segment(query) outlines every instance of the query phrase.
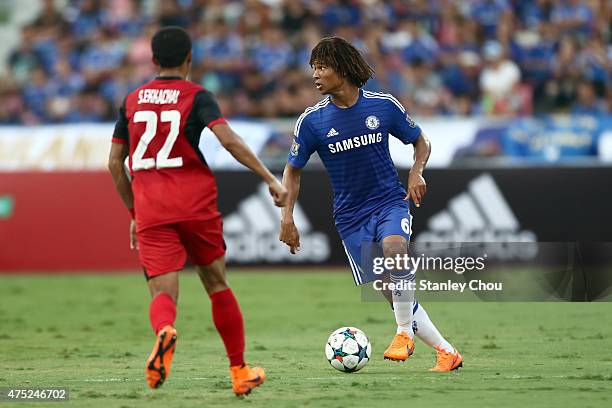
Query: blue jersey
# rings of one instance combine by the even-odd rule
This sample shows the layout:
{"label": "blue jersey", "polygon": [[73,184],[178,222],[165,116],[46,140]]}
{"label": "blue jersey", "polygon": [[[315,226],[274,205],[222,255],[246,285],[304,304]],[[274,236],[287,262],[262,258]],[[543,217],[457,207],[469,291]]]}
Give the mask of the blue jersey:
{"label": "blue jersey", "polygon": [[334,192],[334,219],[340,235],[344,238],[364,225],[375,211],[386,205],[401,203],[406,195],[406,191],[399,179],[390,155],[388,138],[390,133],[405,144],[412,143],[417,140],[422,130],[416,125],[399,102],[392,95],[367,91],[360,89],[358,101],[350,108],[339,108],[331,100],[329,96],[313,106],[306,109],[296,122],[293,143],[287,160],[293,167],[302,168],[311,156],[316,150],[329,174]]}

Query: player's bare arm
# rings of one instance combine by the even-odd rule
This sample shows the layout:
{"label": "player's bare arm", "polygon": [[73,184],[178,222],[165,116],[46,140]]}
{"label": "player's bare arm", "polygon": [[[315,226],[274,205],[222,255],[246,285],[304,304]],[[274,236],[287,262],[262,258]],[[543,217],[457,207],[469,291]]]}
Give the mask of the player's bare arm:
{"label": "player's bare arm", "polygon": [[283,174],[283,185],[286,189],[288,194],[287,204],[282,210],[281,222],[279,240],[288,245],[292,254],[294,254],[298,251],[300,246],[299,237],[299,233],[293,219],[293,210],[299,194],[301,174],[301,168],[294,167],[290,164],[286,164]]}
{"label": "player's bare arm", "polygon": [[284,186],[278,180],[257,157],[246,144],[241,137],[237,134],[226,124],[215,124],[211,129],[225,149],[239,162],[257,174],[268,184],[270,193],[276,206],[283,207],[286,205],[287,197],[287,192]]}
{"label": "player's bare arm", "polygon": [[431,151],[431,143],[425,135],[423,132],[414,143],[414,155],[415,161],[409,173],[408,184],[408,193],[404,200],[412,199],[416,206],[416,207],[420,207],[421,202],[427,191],[427,186],[423,174],[427,162]]}
{"label": "player's bare arm", "polygon": [[[129,153],[129,148],[128,144],[111,142],[111,148],[109,156],[108,167],[111,173],[116,189],[127,208],[133,215],[134,201],[131,185],[124,168],[124,163],[126,158]],[[130,225],[130,248],[137,249],[136,228],[135,220],[132,218]]]}

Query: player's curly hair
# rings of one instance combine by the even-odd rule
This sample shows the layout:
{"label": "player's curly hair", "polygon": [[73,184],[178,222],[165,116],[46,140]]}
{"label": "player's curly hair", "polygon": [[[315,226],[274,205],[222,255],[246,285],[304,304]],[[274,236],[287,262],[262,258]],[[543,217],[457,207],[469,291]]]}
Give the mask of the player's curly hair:
{"label": "player's curly hair", "polygon": [[357,87],[361,87],[373,76],[374,72],[372,68],[365,60],[361,54],[354,46],[344,39],[340,37],[325,37],[312,50],[309,63],[311,67],[317,64],[322,64],[331,68],[344,78]]}

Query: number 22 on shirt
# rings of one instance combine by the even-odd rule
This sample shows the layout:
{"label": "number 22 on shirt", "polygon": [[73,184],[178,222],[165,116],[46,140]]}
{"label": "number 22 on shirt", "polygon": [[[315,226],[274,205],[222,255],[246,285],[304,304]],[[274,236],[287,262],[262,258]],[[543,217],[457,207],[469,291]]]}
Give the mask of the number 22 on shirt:
{"label": "number 22 on shirt", "polygon": [[155,167],[157,169],[182,167],[183,163],[182,157],[169,158],[170,153],[179,134],[181,119],[181,113],[177,110],[161,111],[160,118],[162,123],[170,122],[170,130],[162,147],[158,152],[156,158],[143,158],[149,144],[157,135],[158,116],[156,112],[152,111],[136,111],[133,118],[134,123],[144,122],[146,127],[132,156],[132,171],[147,170]]}

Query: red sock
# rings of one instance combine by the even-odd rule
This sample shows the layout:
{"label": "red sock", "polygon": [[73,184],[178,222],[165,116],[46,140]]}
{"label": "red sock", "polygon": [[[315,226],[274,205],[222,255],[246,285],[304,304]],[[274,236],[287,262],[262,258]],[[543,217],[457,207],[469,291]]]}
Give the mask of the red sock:
{"label": "red sock", "polygon": [[151,325],[156,335],[164,327],[168,325],[174,327],[174,324],[176,316],[176,305],[173,299],[168,293],[162,292],[153,298],[150,304],[149,310],[149,314]]}
{"label": "red sock", "polygon": [[244,355],[245,344],[243,318],[237,301],[232,291],[228,289],[213,293],[210,297],[212,304],[212,314],[214,323],[224,343],[228,357],[230,361],[230,366],[240,365],[244,364]]}

